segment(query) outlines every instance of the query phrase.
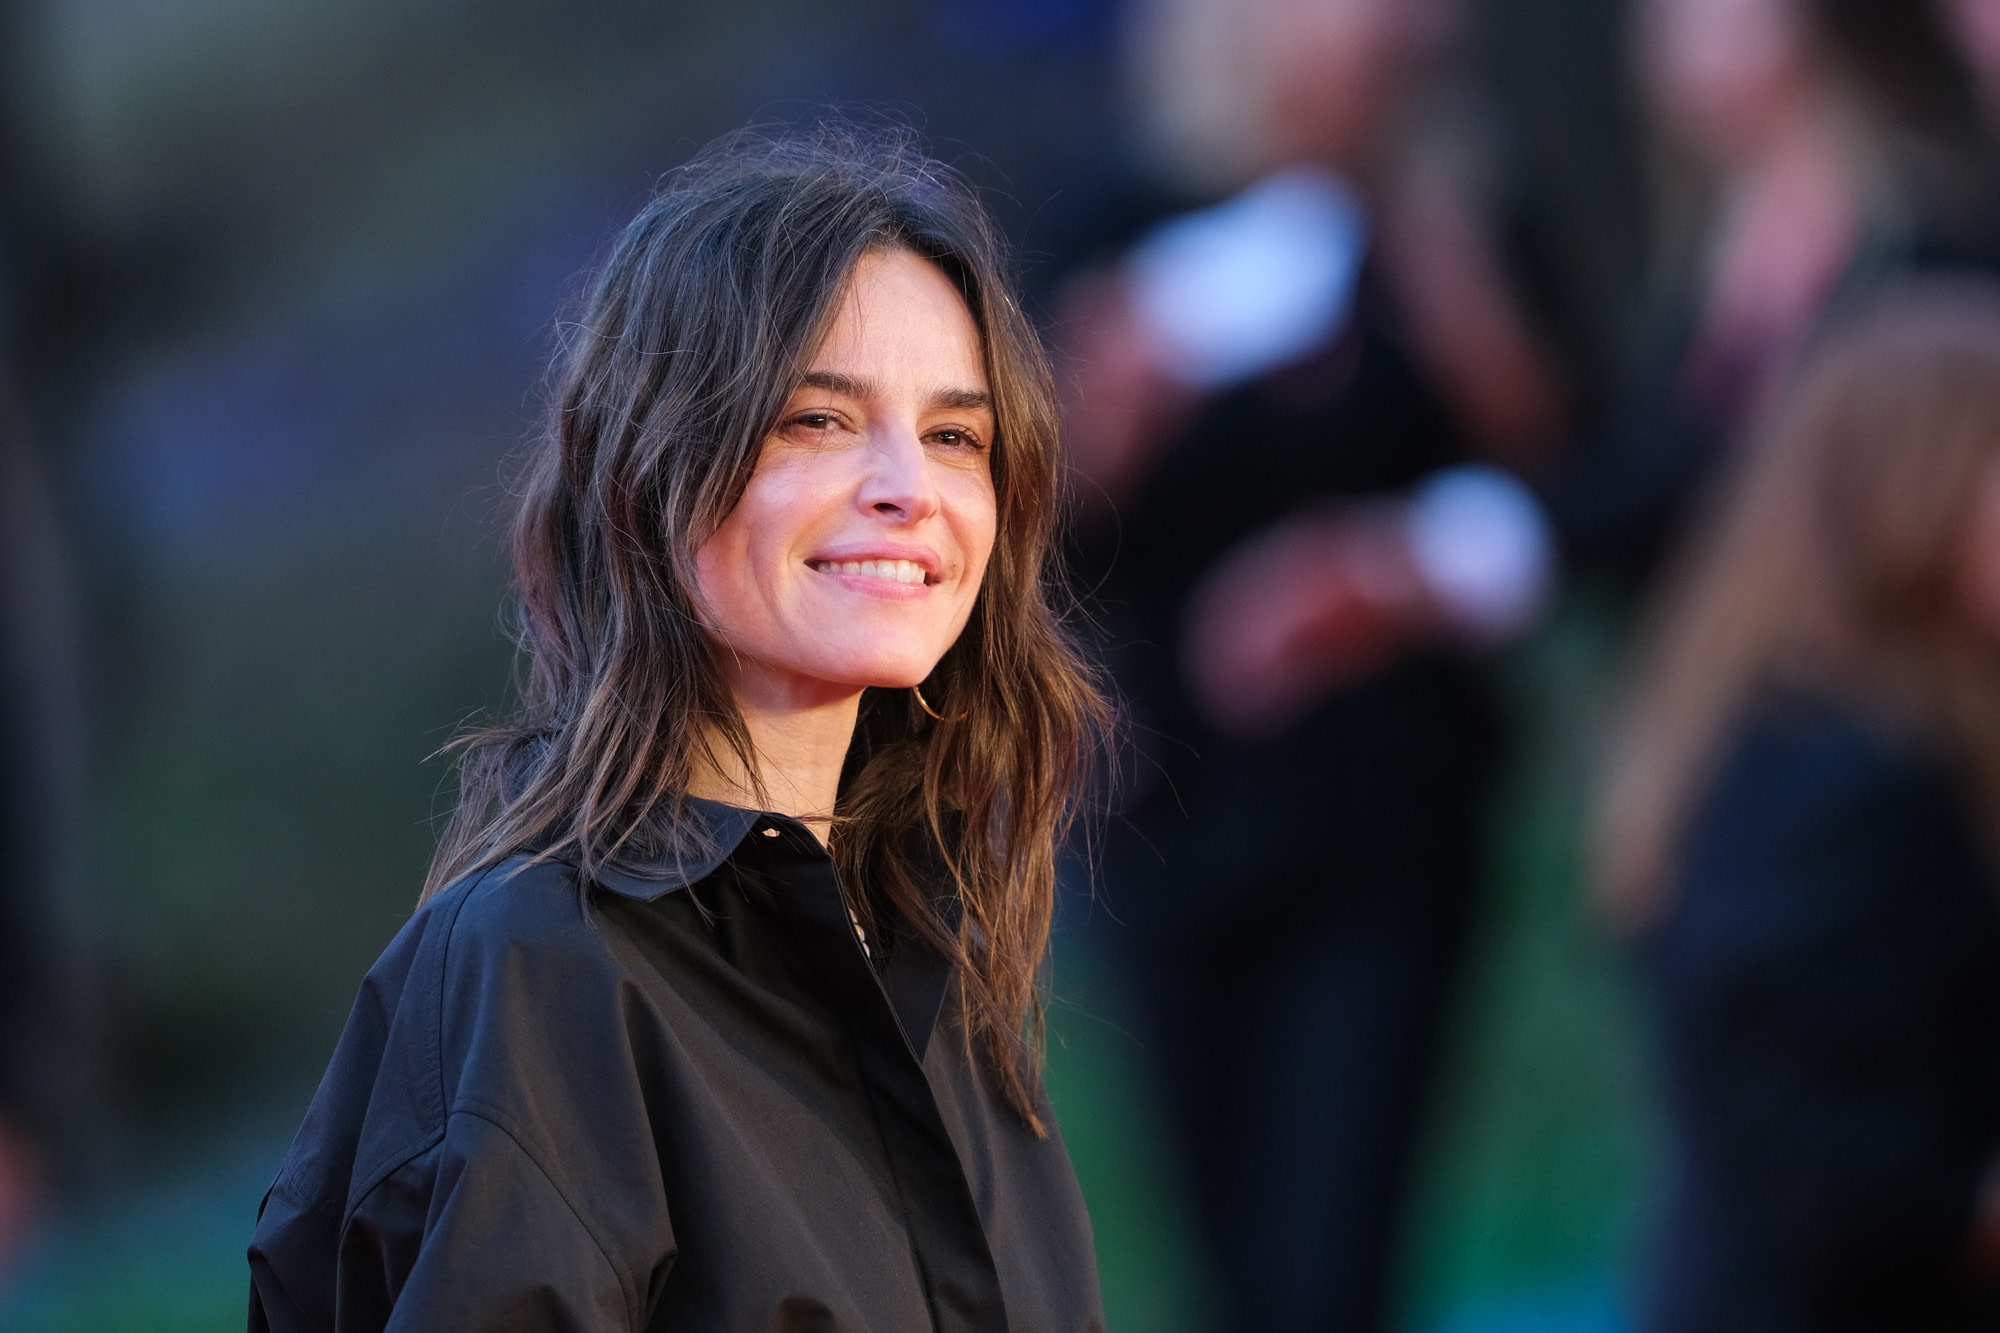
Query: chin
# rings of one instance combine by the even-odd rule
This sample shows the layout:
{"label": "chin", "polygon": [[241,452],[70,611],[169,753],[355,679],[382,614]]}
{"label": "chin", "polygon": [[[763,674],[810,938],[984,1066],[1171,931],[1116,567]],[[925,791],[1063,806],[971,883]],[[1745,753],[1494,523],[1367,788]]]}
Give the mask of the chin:
{"label": "chin", "polygon": [[904,689],[921,684],[929,675],[937,658],[883,658],[877,654],[867,657],[834,662],[822,661],[804,669],[802,673],[826,681],[859,688]]}
{"label": "chin", "polygon": [[886,665],[866,674],[865,682],[869,687],[885,689],[906,689],[920,685],[930,674],[935,665],[935,658],[920,664],[904,664]]}

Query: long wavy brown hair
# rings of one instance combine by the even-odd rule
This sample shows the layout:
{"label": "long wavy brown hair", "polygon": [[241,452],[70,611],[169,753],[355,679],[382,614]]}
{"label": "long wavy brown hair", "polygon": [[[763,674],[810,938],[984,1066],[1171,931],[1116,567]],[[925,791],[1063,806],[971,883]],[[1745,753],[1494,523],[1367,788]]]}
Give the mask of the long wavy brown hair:
{"label": "long wavy brown hair", "polygon": [[1642,925],[1660,905],[1673,847],[1731,727],[1760,686],[1793,686],[1831,697],[1927,740],[1961,766],[1987,826],[2000,830],[2000,654],[1964,611],[1963,548],[1971,508],[2000,458],[2000,286],[1986,280],[1931,278],[1888,289],[1842,319],[1809,354],[1790,393],[1751,443],[1704,531],[1698,531],[1644,644],[1633,702],[1600,805],[1595,833],[1597,885],[1612,913],[1628,926]]}
{"label": "long wavy brown hair", "polygon": [[[905,249],[937,265],[964,298],[981,336],[997,427],[990,460],[999,516],[996,542],[970,622],[924,685],[942,720],[928,718],[906,691],[867,690],[842,780],[830,842],[853,908],[866,927],[890,911],[958,966],[968,1048],[979,1050],[1004,1095],[1035,1130],[1042,1019],[1038,980],[1053,914],[1057,851],[1113,718],[1105,696],[1067,628],[1053,562],[1060,470],[1049,365],[1006,277],[1003,245],[971,187],[903,133],[838,124],[801,136],[733,135],[673,173],[614,243],[563,337],[546,428],[525,457],[512,544],[524,676],[518,715],[459,739],[459,800],[433,864],[424,895],[523,849],[594,868],[696,853],[704,831],[684,802],[691,775],[723,745],[754,776],[757,760],[698,605],[695,553],[737,503],[787,400],[801,382],[858,260],[874,251]],[[957,886],[956,903],[934,902],[932,869],[941,862]]]}

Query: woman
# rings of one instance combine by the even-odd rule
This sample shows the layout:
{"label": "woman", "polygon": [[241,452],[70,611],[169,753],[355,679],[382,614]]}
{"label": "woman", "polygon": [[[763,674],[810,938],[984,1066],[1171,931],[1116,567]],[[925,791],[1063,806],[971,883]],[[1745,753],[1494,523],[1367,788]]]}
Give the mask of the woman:
{"label": "woman", "polygon": [[[1233,166],[1260,180],[1219,204],[1163,222],[1105,274],[1078,282],[1067,434],[1089,509],[1079,565],[1100,567],[1109,664],[1133,713],[1137,758],[1098,865],[1117,929],[1113,944],[1168,1109],[1217,1289],[1217,1328],[1372,1333],[1391,1324],[1397,1247],[1442,1035],[1472,922],[1503,719],[1472,652],[1526,628],[1548,569],[1538,513],[1519,485],[1472,458],[1523,459],[1560,417],[1560,387],[1467,204],[1407,138],[1438,66],[1453,5],[1413,0],[1204,0],[1153,7],[1162,43],[1182,49],[1218,101],[1187,96],[1176,111],[1232,110],[1246,132]],[[1194,85],[1163,78],[1161,108]]]}
{"label": "woman", "polygon": [[528,668],[520,717],[466,741],[460,802],[418,912],[371,973],[308,1118],[264,1205],[252,1252],[252,1328],[1088,1329],[1102,1327],[1089,1223],[1035,1072],[1036,978],[1049,932],[1056,841],[1105,706],[1049,606],[1046,577],[1058,466],[1043,358],[1001,273],[997,238],[965,185],[904,143],[841,130],[798,141],[728,140],[677,173],[617,241],[564,348],[557,402],[528,468],[513,544]]}
{"label": "woman", "polygon": [[1826,318],[1885,279],[1915,270],[1992,268],[2000,229],[2000,175],[1979,134],[1972,78],[1931,5],[1898,0],[1646,0],[1635,9],[1635,45],[1658,139],[1661,190],[1658,298],[1643,324],[1630,376],[1552,496],[1556,520],[1571,551],[1643,586],[1678,541],[1693,506],[1746,427],[1785,386],[1794,361]]}
{"label": "woman", "polygon": [[1812,352],[1671,601],[1645,674],[1599,829],[1601,880],[1620,916],[1640,931],[1669,1112],[1668,1193],[1640,1327],[1656,1331],[1990,1328],[1995,1317],[1994,1219],[1980,1197],[2000,1152],[2000,751],[2000,287],[1935,284],[1902,288],[1863,307]]}

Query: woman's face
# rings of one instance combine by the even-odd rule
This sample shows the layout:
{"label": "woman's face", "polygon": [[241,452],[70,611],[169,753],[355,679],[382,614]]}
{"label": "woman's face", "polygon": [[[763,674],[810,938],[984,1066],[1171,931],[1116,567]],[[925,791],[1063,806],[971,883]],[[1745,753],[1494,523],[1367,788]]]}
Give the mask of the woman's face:
{"label": "woman's face", "polygon": [[1273,156],[1280,162],[1314,161],[1339,168],[1353,168],[1391,125],[1448,32],[1457,9],[1452,0],[1269,0],[1249,11],[1254,54],[1266,84],[1265,129]]}
{"label": "woman's face", "polygon": [[1639,60],[1665,131],[1698,152],[1723,162],[1757,153],[1782,127],[1808,86],[1806,35],[1797,0],[1649,0],[1640,13]]}
{"label": "woman's face", "polygon": [[738,503],[696,555],[699,591],[740,701],[776,707],[807,705],[851,696],[868,686],[905,687],[921,683],[964,628],[975,601],[996,533],[996,502],[990,465],[995,423],[979,333],[962,298],[936,267],[906,250],[871,253],[860,261],[803,385],[791,397]]}

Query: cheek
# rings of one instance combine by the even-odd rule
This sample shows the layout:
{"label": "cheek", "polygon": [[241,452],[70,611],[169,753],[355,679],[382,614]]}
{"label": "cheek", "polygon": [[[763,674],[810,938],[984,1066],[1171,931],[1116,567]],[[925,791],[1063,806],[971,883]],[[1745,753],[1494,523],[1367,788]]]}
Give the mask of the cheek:
{"label": "cheek", "polygon": [[997,500],[990,479],[983,476],[976,479],[968,478],[965,485],[950,499],[954,529],[969,569],[983,573],[989,562],[997,532]]}
{"label": "cheek", "polygon": [[742,596],[736,575],[741,569],[741,561],[733,555],[733,534],[726,527],[717,531],[697,552],[695,561],[696,593],[704,620],[710,630],[727,638],[742,614]]}
{"label": "cheek", "polygon": [[765,496],[755,488],[749,489],[696,554],[697,589],[713,628],[726,635],[742,631],[745,621],[759,613],[763,599],[758,592],[767,581],[772,540]]}
{"label": "cheek", "polygon": [[733,508],[701,552],[704,563],[714,563],[716,578],[741,580],[751,577],[754,570],[767,574],[785,562],[803,531],[810,526],[813,509],[811,480],[799,467],[761,464]]}

